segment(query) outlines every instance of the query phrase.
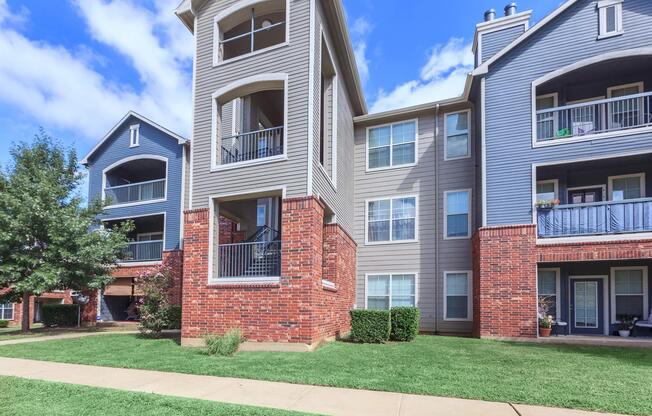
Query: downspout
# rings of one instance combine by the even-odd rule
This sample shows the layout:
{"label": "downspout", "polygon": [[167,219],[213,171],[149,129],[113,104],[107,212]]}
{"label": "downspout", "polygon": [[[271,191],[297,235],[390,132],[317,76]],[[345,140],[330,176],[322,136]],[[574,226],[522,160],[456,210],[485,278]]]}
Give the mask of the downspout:
{"label": "downspout", "polygon": [[435,221],[434,225],[435,237],[435,294],[435,315],[435,333],[438,333],[439,323],[439,317],[438,312],[439,308],[444,303],[439,301],[439,293],[437,281],[440,277],[440,273],[439,260],[440,256],[439,247],[439,222],[440,218],[439,211],[439,176],[438,172],[439,162],[438,154],[439,128],[439,109],[440,105],[438,102],[435,107],[435,143],[434,147],[435,169]]}

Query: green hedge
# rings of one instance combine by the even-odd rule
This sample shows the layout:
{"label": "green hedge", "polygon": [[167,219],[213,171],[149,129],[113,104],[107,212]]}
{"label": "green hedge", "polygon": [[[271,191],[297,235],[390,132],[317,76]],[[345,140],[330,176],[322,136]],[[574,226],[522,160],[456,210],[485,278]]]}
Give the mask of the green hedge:
{"label": "green hedge", "polygon": [[350,310],[351,322],[351,336],[354,340],[365,343],[381,343],[387,341],[390,335],[390,312],[386,310]]}
{"label": "green hedge", "polygon": [[181,329],[181,317],[182,311],[181,306],[177,305],[170,305],[168,308],[168,329]]}
{"label": "green hedge", "polygon": [[78,325],[78,305],[74,304],[46,304],[42,306],[42,321],[45,327],[50,327],[54,326],[63,327],[73,327]]}
{"label": "green hedge", "polygon": [[7,328],[9,324],[9,321],[7,320],[0,320],[0,328]]}
{"label": "green hedge", "polygon": [[414,307],[393,307],[391,310],[391,339],[397,341],[411,341],[418,335],[420,312],[418,308]]}

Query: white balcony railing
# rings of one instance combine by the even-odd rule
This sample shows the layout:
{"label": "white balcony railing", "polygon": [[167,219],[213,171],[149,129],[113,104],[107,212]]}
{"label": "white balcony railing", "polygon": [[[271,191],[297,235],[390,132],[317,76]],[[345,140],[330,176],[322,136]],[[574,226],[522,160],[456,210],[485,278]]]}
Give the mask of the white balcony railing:
{"label": "white balcony railing", "polygon": [[231,244],[219,244],[219,278],[244,277],[279,277],[281,270],[281,241],[256,241],[252,242],[247,242]]}
{"label": "white balcony railing", "polygon": [[272,128],[249,132],[222,138],[221,143],[221,164],[227,164],[247,161],[279,155],[283,153],[283,145],[284,127],[280,126]]}
{"label": "white balcony railing", "polygon": [[633,129],[652,125],[652,92],[593,101],[536,111],[537,129],[537,141],[546,141]]}
{"label": "white balcony railing", "polygon": [[157,261],[162,259],[163,244],[163,240],[153,240],[149,241],[144,241],[130,242],[126,248],[125,247],[123,262]]}
{"label": "white balcony railing", "polygon": [[153,180],[130,184],[114,186],[105,188],[105,198],[110,201],[111,204],[120,204],[138,202],[150,200],[161,199],[165,197],[165,189],[166,179],[159,179],[157,180]]}

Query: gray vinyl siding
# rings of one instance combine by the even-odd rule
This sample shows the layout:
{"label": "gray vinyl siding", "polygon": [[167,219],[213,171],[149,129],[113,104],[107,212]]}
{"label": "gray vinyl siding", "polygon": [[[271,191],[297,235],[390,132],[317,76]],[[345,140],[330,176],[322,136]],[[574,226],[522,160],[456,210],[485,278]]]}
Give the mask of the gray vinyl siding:
{"label": "gray vinyl siding", "polygon": [[[101,218],[129,218],[146,216],[154,214],[165,213],[165,239],[164,250],[180,249],[181,206],[182,198],[183,145],[178,143],[176,139],[139,119],[130,117],[113,134],[92,156],[89,160],[88,168],[89,178],[89,201],[102,197],[102,184],[103,170],[114,163],[128,157],[143,155],[155,155],[167,158],[167,185],[166,200],[159,202],[111,208],[106,209]],[[139,124],[139,146],[130,148],[130,128],[131,124]]]}
{"label": "gray vinyl siding", "polygon": [[623,17],[624,35],[598,41],[598,19],[595,1],[579,1],[492,65],[486,77],[486,89],[487,215],[488,225],[532,223],[531,183],[532,179],[531,166],[535,163],[563,161],[591,157],[606,157],[620,153],[641,152],[650,149],[652,134],[646,134],[617,137],[538,148],[532,148],[532,132],[531,85],[533,81],[550,72],[584,59],[612,51],[643,47],[649,47],[652,22],[652,2],[645,0],[628,0],[623,3]]}
{"label": "gray vinyl siding", "polygon": [[[288,45],[213,67],[213,19],[216,14],[233,4],[235,0],[210,1],[199,11],[195,31],[197,38],[193,141],[193,183],[192,208],[207,208],[210,195],[229,193],[246,193],[252,190],[285,186],[287,190],[287,197],[305,196],[307,189],[307,165],[309,42],[310,0],[290,0],[290,32]],[[288,73],[287,160],[223,171],[210,172],[211,142],[212,94],[218,89],[243,78],[264,73]]]}
{"label": "gray vinyl siding", "polygon": [[525,28],[524,24],[520,24],[520,25],[492,32],[486,33],[481,35],[481,63],[483,63],[492,57],[510,43],[524,32]]}
{"label": "gray vinyl siding", "polygon": [[[334,50],[330,51],[338,75],[337,88],[337,140],[337,177],[335,181],[336,188],[322,168],[319,159],[319,143],[321,110],[320,99],[321,65],[320,26],[326,39],[330,40],[330,30],[323,18],[322,8],[318,6],[315,21],[315,54],[314,103],[313,112],[314,116],[313,135],[313,193],[319,195],[330,209],[336,214],[336,220],[347,232],[352,233],[353,229],[353,197],[354,187],[352,178],[353,174],[353,111],[351,106],[349,92],[341,75],[343,73]],[[333,42],[327,42],[332,46]]]}
{"label": "gray vinyl siding", "polygon": [[[413,166],[372,172],[366,172],[366,129],[376,123],[356,124],[355,129],[355,197],[354,212],[355,218],[354,237],[358,245],[357,289],[356,304],[361,309],[365,304],[365,275],[380,273],[418,273],[418,305],[421,310],[421,329],[425,331],[436,331],[444,333],[470,333],[473,322],[443,321],[443,271],[472,270],[471,239],[443,240],[443,200],[445,190],[474,189],[475,179],[475,146],[472,139],[472,158],[444,162],[444,113],[462,108],[440,110],[438,126],[439,134],[435,141],[435,110],[428,111],[412,116],[390,119],[381,123],[402,121],[418,118],[417,164]],[[365,245],[365,201],[369,199],[418,194],[418,242],[375,245]],[[475,198],[476,192],[471,194]]]}

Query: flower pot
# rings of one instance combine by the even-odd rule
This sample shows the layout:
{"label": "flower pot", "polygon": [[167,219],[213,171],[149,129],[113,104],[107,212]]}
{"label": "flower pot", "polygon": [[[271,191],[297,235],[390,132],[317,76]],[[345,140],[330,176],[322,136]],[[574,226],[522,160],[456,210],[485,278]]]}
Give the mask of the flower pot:
{"label": "flower pot", "polygon": [[622,337],[629,337],[630,335],[630,330],[618,330],[619,336]]}
{"label": "flower pot", "polygon": [[540,327],[539,330],[539,336],[542,337],[549,337],[551,334],[552,328],[546,328]]}

